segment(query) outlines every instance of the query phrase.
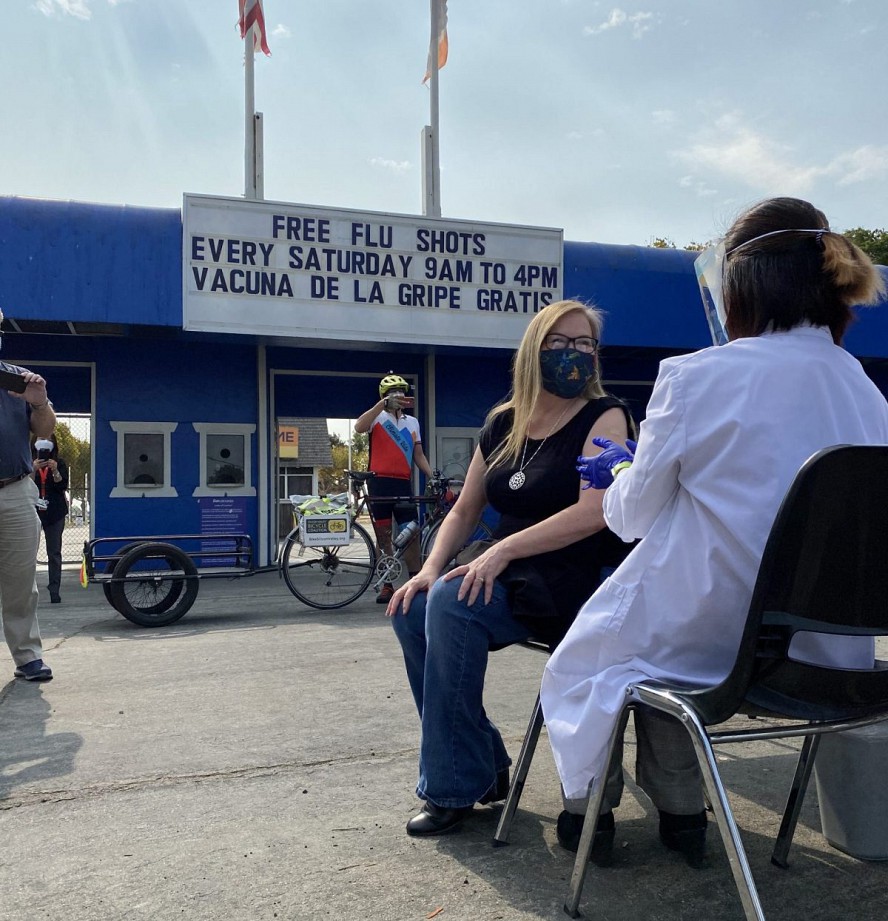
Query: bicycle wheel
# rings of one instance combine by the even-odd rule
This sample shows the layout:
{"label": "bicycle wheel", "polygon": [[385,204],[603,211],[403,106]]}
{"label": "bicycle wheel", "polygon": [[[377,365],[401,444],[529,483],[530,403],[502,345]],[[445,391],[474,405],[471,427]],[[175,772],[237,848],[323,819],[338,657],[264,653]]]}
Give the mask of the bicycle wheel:
{"label": "bicycle wheel", "polygon": [[366,590],[372,579],[376,562],[376,550],[370,537],[362,525],[352,524],[350,544],[341,546],[317,547],[303,546],[295,533],[288,539],[281,562],[281,569],[287,586],[294,596],[307,605],[321,609],[334,609],[344,607],[357,599]]}
{"label": "bicycle wheel", "polygon": [[159,542],[145,542],[134,547],[115,564],[114,578],[122,581],[112,581],[108,586],[112,604],[124,617],[140,626],[152,627],[168,625],[180,619],[191,607],[197,595],[199,586],[196,565],[182,550],[170,544]]}
{"label": "bicycle wheel", "polygon": [[[424,534],[421,549],[422,560],[425,561],[431,552],[438,534],[443,518],[434,522]],[[491,539],[492,532],[488,525],[482,520],[478,524],[475,530],[470,536],[463,546],[466,546],[477,540]]]}

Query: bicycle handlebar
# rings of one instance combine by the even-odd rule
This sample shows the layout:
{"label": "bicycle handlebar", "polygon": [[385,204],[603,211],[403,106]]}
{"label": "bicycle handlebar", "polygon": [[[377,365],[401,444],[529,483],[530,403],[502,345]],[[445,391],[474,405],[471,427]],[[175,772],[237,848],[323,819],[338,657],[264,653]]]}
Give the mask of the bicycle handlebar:
{"label": "bicycle handlebar", "polygon": [[[428,478],[427,485],[437,490],[446,490],[453,482],[462,482],[450,477],[443,476],[440,470],[434,470],[432,477]],[[350,480],[353,487],[359,486],[360,484],[376,477],[376,473],[372,471],[360,471],[348,470],[346,472]]]}

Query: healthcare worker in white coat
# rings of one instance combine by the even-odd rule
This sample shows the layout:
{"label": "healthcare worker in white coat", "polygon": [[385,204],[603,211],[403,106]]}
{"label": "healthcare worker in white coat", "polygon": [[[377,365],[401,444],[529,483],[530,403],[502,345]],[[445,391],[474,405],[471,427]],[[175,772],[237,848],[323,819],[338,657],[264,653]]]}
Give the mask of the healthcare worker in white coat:
{"label": "healthcare worker in white coat", "polygon": [[[649,677],[716,685],[728,675],[736,655],[765,541],[784,495],[805,460],[824,447],[842,443],[888,444],[888,403],[858,363],[840,344],[856,305],[877,303],[885,282],[866,254],[844,237],[830,231],[823,213],[799,199],[775,198],[754,205],[734,222],[721,246],[700,256],[697,266],[714,340],[725,345],[662,361],[635,451],[605,440],[601,455],[580,459],[581,476],[605,491],[603,505],[607,526],[625,541],[642,540],[586,603],[546,667],[541,692],[545,720],[568,807],[558,820],[559,841],[576,851],[589,783],[606,775],[605,795],[593,849],[593,861],[606,864],[613,841],[613,812],[622,791],[621,762],[604,765],[607,745],[629,684]],[[666,846],[683,852],[691,867],[704,864],[706,820],[700,780],[688,733],[674,718],[640,710],[635,713],[638,748],[637,780],[660,812],[660,837]],[[830,638],[829,649],[817,648],[816,636],[807,649],[794,648],[796,657],[872,668],[874,647],[868,638]]]}

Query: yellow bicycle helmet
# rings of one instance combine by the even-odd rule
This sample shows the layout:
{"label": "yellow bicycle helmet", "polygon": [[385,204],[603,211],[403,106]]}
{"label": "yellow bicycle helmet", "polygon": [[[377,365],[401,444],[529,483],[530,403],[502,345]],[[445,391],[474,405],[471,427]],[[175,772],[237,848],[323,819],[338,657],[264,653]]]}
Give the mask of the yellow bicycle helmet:
{"label": "yellow bicycle helmet", "polygon": [[384,398],[389,391],[396,390],[402,390],[406,396],[409,390],[409,383],[401,376],[394,374],[390,374],[382,378],[379,384],[379,392],[380,398]]}

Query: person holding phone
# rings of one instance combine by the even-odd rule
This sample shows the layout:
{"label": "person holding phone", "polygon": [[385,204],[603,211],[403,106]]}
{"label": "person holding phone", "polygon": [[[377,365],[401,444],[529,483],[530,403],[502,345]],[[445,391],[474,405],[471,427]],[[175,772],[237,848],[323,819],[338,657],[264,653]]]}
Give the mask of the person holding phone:
{"label": "person holding phone", "polygon": [[48,564],[48,586],[51,604],[60,603],[60,589],[62,558],[62,538],[68,509],[67,492],[69,485],[68,464],[58,455],[58,446],[54,438],[36,439],[34,446],[34,479],[40,493],[36,505],[45,540]]}
{"label": "person holding phone", "polygon": [[[0,386],[0,619],[6,641],[15,662],[15,676],[31,681],[44,681],[52,679],[52,671],[43,661],[43,652],[37,617],[38,593],[36,570],[40,525],[35,505],[39,492],[32,476],[30,437],[48,438],[54,430],[56,419],[52,405],[48,398],[45,379],[37,373],[0,361],[0,371],[7,382]],[[23,379],[24,387],[18,380],[12,381],[8,375]]]}
{"label": "person holding phone", "polygon": [[[377,475],[366,482],[370,496],[409,497],[414,463],[428,477],[434,476],[423,451],[418,421],[414,416],[405,414],[405,410],[413,408],[413,398],[409,396],[409,383],[402,377],[390,372],[379,383],[379,400],[358,418],[355,427],[356,434],[370,433],[370,448],[368,469]],[[374,529],[380,553],[392,554],[393,518],[400,526],[417,519],[414,506],[405,507],[404,512],[395,501],[370,502]],[[405,551],[404,558],[409,573],[412,577],[420,568],[420,543],[414,539]],[[387,604],[393,595],[394,587],[389,583],[384,583],[377,597],[377,602]]]}

